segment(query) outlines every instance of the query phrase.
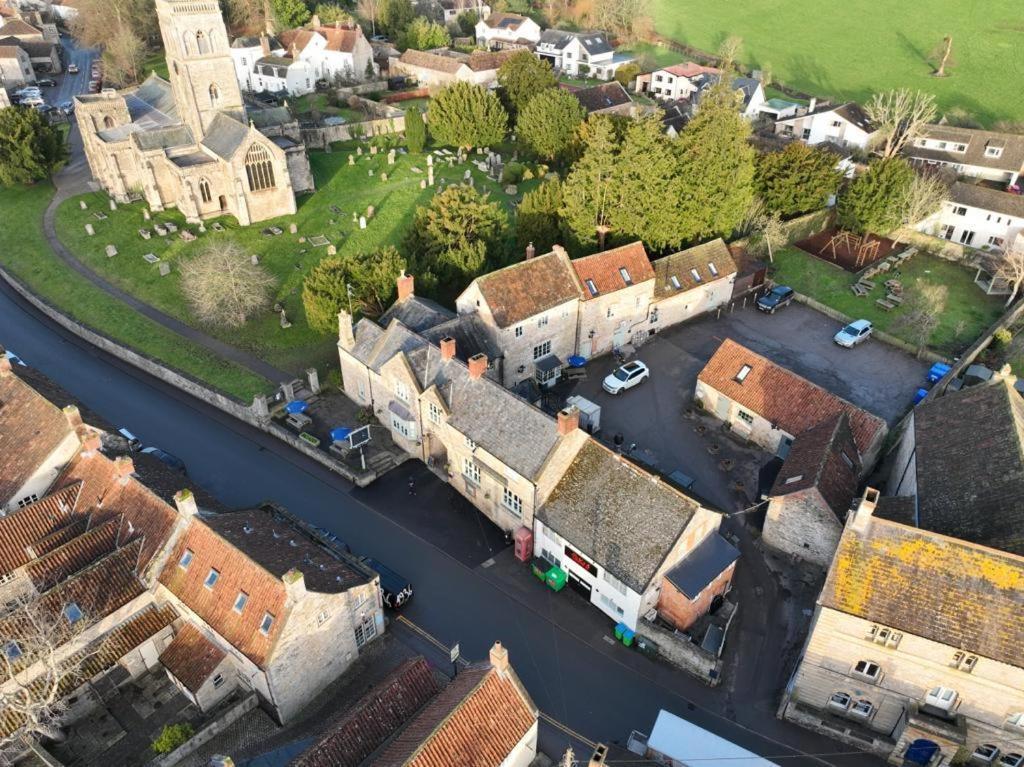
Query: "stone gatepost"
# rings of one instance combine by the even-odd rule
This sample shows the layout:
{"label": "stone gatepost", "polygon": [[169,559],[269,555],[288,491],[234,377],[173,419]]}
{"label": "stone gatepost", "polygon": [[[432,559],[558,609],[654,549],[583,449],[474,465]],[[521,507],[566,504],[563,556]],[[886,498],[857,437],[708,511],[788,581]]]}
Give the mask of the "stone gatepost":
{"label": "stone gatepost", "polygon": [[266,395],[255,395],[250,409],[254,416],[262,423],[270,421],[270,416],[267,399]]}
{"label": "stone gatepost", "polygon": [[310,390],[315,395],[321,393],[321,388],[318,375],[318,372],[316,368],[310,368],[306,370],[307,378]]}

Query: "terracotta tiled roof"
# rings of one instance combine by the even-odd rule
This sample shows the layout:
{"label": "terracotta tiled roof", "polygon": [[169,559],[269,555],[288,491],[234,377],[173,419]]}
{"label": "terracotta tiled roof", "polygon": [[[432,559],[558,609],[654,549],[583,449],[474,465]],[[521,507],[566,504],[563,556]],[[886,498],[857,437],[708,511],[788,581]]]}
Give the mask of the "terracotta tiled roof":
{"label": "terracotta tiled roof", "polygon": [[30,550],[34,555],[41,557],[83,534],[90,528],[91,516],[84,515],[77,515],[73,522],[31,544]]}
{"label": "terracotta tiled roof", "polygon": [[1024,561],[1022,557],[874,517],[864,533],[846,526],[820,599],[823,606],[1023,669],[1020,647],[1024,641]]}
{"label": "terracotta tiled roof", "polygon": [[700,65],[694,62],[686,62],[686,63],[674,65],[666,67],[661,70],[678,77],[682,77],[691,78],[701,74],[717,74],[721,71],[717,68]]}
{"label": "terracotta tiled roof", "polygon": [[[636,242],[586,257],[573,260],[572,264],[583,287],[580,298],[587,300],[654,279],[655,274],[642,243]],[[628,284],[620,271],[624,269],[630,278]],[[592,293],[587,282],[592,281],[597,291]]]}
{"label": "terracotta tiled roof", "polygon": [[[877,441],[883,438],[887,430],[884,420],[857,407],[800,376],[729,339],[725,339],[699,375],[698,380],[715,389],[748,410],[764,418],[789,434],[795,436],[841,413],[847,414],[856,444],[862,456],[868,454]],[[742,382],[737,380],[737,374],[746,365],[751,368]]]}
{"label": "terracotta tiled roof", "polygon": [[225,652],[219,648],[190,623],[185,623],[171,642],[159,657],[160,663],[187,689],[194,693],[198,691],[206,680],[211,676],[226,656]]}
{"label": "terracotta tiled roof", "polygon": [[506,51],[488,52],[476,51],[470,54],[467,64],[472,71],[478,72],[498,69],[504,62],[517,53],[515,50],[504,50]]}
{"label": "terracotta tiled roof", "polygon": [[374,761],[375,767],[500,767],[513,749],[536,722],[536,711],[532,704],[523,694],[511,671],[501,673],[488,665],[471,667],[461,672],[444,691],[437,695]]}
{"label": "terracotta tiled roof", "polygon": [[861,465],[846,413],[841,414],[797,435],[771,491],[771,496],[782,496],[812,488],[817,488],[828,505],[840,520],[844,520],[856,492]]}
{"label": "terracotta tiled roof", "polygon": [[[0,506],[15,498],[11,498],[73,431],[67,419],[61,411],[10,370],[0,368]],[[7,360],[3,359],[0,366],[10,367]]]}
{"label": "terracotta tiled roof", "polygon": [[282,32],[279,37],[282,48],[291,49],[293,42],[300,52],[306,47],[314,35],[318,34],[326,40],[326,50],[351,53],[362,34],[361,29],[339,28],[333,27],[320,27],[313,29],[295,29]]}
{"label": "terracotta tiled roof", "polygon": [[0,518],[0,573],[9,573],[25,565],[34,557],[32,545],[61,529],[82,516],[76,512],[78,498],[82,487],[81,483],[74,483],[57,492],[51,493],[34,503]]}
{"label": "terracotta tiled roof", "polygon": [[[737,266],[727,246],[721,238],[713,240],[656,260],[652,264],[656,275],[655,292],[655,300],[661,300],[730,276],[737,272]],[[693,274],[694,269],[700,279],[696,279]],[[713,274],[711,270],[712,264],[717,274]],[[679,285],[679,289],[674,285],[673,278]]]}
{"label": "terracotta tiled roof", "polygon": [[0,35],[21,37],[40,36],[42,35],[41,31],[37,29],[20,19],[12,19],[0,26]]}
{"label": "terracotta tiled roof", "polygon": [[121,525],[120,517],[106,521],[30,563],[25,569],[38,591],[48,589],[65,580],[102,557],[114,551],[118,544],[118,537]]}
{"label": "terracotta tiled roof", "polygon": [[504,328],[517,324],[528,318],[579,297],[579,285],[570,261],[564,252],[553,252],[498,270],[477,278],[476,284],[484,298],[498,326]]}
{"label": "terracotta tiled roof", "polygon": [[357,767],[420,710],[440,689],[427,662],[421,657],[407,660],[381,683],[375,687],[357,703],[338,721],[306,752],[291,763],[291,767]]}
{"label": "terracotta tiled roof", "polygon": [[[263,667],[279,634],[285,615],[286,594],[284,583],[218,534],[203,519],[193,519],[188,529],[175,547],[160,577],[160,581],[221,636],[259,666]],[[246,592],[248,598],[241,614],[232,609],[240,592]],[[272,615],[275,621],[266,635],[259,630],[265,613]],[[212,567],[220,573],[212,589],[203,585]],[[179,563],[186,548],[192,552],[192,559],[187,569],[182,568]],[[287,546],[286,539],[280,545]]]}

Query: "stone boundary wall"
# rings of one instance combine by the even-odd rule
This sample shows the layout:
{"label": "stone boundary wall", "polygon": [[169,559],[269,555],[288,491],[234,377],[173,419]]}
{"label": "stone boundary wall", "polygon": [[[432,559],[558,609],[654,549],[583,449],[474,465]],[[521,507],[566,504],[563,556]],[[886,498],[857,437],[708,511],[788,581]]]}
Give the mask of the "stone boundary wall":
{"label": "stone boundary wall", "polygon": [[0,277],[34,307],[54,322],[90,344],[174,387],[215,407],[233,417],[271,435],[360,487],[366,487],[378,477],[377,472],[372,470],[358,473],[321,450],[306,443],[268,419],[258,417],[251,408],[231,397],[216,391],[198,381],[124,346],[68,317],[33,293],[5,269],[0,267]]}
{"label": "stone boundary wall", "polygon": [[386,91],[388,87],[387,80],[375,80],[348,86],[337,87],[335,90],[339,98],[347,98],[351,96],[377,92]]}
{"label": "stone boundary wall", "polygon": [[257,697],[255,693],[250,693],[247,697],[225,712],[213,722],[199,730],[193,737],[173,751],[148,762],[147,767],[172,767],[186,758],[257,706]]}
{"label": "stone boundary wall", "polygon": [[302,141],[308,148],[327,149],[332,143],[347,141],[356,138],[370,138],[374,136],[405,132],[405,116],[402,110],[385,103],[373,101],[357,96],[351,96],[350,104],[353,108],[364,106],[371,110],[375,117],[356,123],[347,123],[340,125],[305,127],[300,128]]}
{"label": "stone boundary wall", "polygon": [[711,688],[720,684],[722,664],[720,658],[704,650],[694,643],[681,639],[672,632],[646,620],[638,626],[637,635],[648,637],[658,645],[659,657],[671,665],[689,673]]}

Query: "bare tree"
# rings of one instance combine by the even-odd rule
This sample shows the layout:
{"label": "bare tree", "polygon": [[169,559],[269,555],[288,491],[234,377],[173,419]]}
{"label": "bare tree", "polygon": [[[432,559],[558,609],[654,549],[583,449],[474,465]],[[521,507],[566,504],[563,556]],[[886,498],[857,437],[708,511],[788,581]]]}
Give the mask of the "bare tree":
{"label": "bare tree", "polygon": [[594,26],[605,29],[612,34],[627,40],[635,40],[638,29],[638,24],[641,20],[649,17],[649,0],[594,0],[591,11],[591,20]]}
{"label": "bare tree", "polygon": [[78,6],[78,12],[71,24],[72,34],[82,46],[102,49],[106,78],[116,85],[126,85],[137,80],[148,46],[156,43],[159,36],[151,3],[147,4],[142,0],[81,0]]}
{"label": "bare tree", "polygon": [[270,302],[270,293],[275,284],[275,278],[262,267],[252,262],[239,245],[232,242],[216,242],[209,245],[194,258],[188,261],[181,267],[183,292],[201,321],[209,324],[237,327],[243,325],[253,314],[266,308]]}
{"label": "bare tree", "polygon": [[1020,292],[1021,284],[1024,279],[1024,238],[1017,236],[1014,242],[1001,256],[993,258],[991,263],[993,279],[1005,280],[1011,287],[1011,291],[1006,302],[1006,306],[1012,304]]}
{"label": "bare tree", "polygon": [[376,29],[375,25],[379,12],[380,0],[358,0],[357,7],[357,12],[360,17],[367,19],[371,22],[371,34],[376,36]]}
{"label": "bare tree", "polygon": [[721,63],[722,70],[734,68],[737,63],[739,55],[743,45],[743,39],[738,36],[732,35],[725,38],[719,47],[718,53]]}
{"label": "bare tree", "polygon": [[865,110],[868,116],[879,130],[877,140],[881,145],[882,157],[887,158],[895,156],[907,145],[922,135],[925,126],[936,119],[936,107],[933,95],[906,89],[899,89],[883,93],[875,94]]}
{"label": "bare tree", "polygon": [[947,68],[955,65],[955,60],[952,56],[953,46],[953,35],[946,35],[941,42],[932,52],[929,56],[929,60],[935,66],[934,77],[945,77]]}
{"label": "bare tree", "polygon": [[904,201],[901,216],[902,230],[898,232],[895,240],[897,244],[901,241],[906,230],[911,229],[916,225],[936,212],[948,196],[949,188],[939,173],[926,172],[916,174]]}
{"label": "bare tree", "polygon": [[909,340],[918,347],[918,357],[925,350],[939,322],[948,300],[948,288],[944,285],[929,285],[917,281],[904,306],[906,310],[902,317],[897,318],[893,324],[895,328],[901,329],[909,336]]}
{"label": "bare tree", "polygon": [[774,249],[784,244],[786,236],[786,229],[778,213],[774,212],[771,213],[761,213],[754,222],[754,230],[758,236],[758,250],[766,252],[770,262],[774,262]]}

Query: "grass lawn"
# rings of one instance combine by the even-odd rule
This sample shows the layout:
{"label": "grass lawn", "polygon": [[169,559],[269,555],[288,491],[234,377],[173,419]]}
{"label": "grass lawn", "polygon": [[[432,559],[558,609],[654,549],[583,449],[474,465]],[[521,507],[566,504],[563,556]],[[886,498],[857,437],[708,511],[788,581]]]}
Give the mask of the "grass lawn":
{"label": "grass lawn", "polygon": [[[742,60],[753,68],[770,67],[778,81],[817,96],[866,101],[873,92],[903,87],[932,92],[942,108],[961,107],[987,126],[1001,120],[1024,121],[1024,101],[1020,97],[1020,53],[1024,37],[1024,21],[1019,0],[988,0],[979,3],[960,0],[927,0],[917,3],[900,0],[859,0],[815,5],[789,0],[748,0],[710,5],[699,0],[653,0],[652,13],[658,33],[702,50],[715,51],[726,36],[740,36],[744,41]],[[948,33],[954,35],[954,57],[959,61],[944,79],[935,79],[926,58]]]}
{"label": "grass lawn", "polygon": [[332,106],[328,104],[327,95],[323,93],[312,93],[293,100],[289,100],[289,107],[298,115],[307,114],[315,110],[324,116],[332,115],[343,117],[349,123],[361,122],[367,119],[366,113],[357,109],[353,109],[346,105]]}
{"label": "grass lawn", "polygon": [[[388,168],[385,153],[370,157],[367,147],[355,166],[348,166],[348,155],[355,152],[355,144],[337,145],[332,153],[310,152],[318,192],[299,199],[299,211],[294,215],[242,228],[231,217],[219,220],[227,230],[217,234],[206,221],[207,232],[190,244],[173,235],[143,240],[137,231],[159,221],[172,221],[184,227],[183,217],[172,211],[154,214],[152,222],[143,221],[143,203],[121,206],[112,213],[103,194],[91,194],[65,201],[58,211],[57,228],[62,241],[94,270],[146,302],[186,322],[196,322],[181,293],[177,265],[199,252],[205,243],[230,238],[259,259],[277,280],[276,300],[284,306],[293,327],[280,329],[278,314],[269,312],[237,330],[206,327],[202,330],[257,355],[284,370],[300,371],[313,364],[322,370],[336,367],[335,337],[317,334],[307,326],[301,300],[302,282],[309,269],[327,255],[327,248],[299,242],[299,237],[325,235],[340,254],[369,252],[390,245],[399,246],[417,207],[428,203],[436,189],[420,189],[420,180],[426,178],[426,156],[398,154],[396,165]],[[511,198],[473,166],[476,186],[511,208]],[[436,179],[461,180],[466,166],[451,168],[436,158]],[[172,265],[171,275],[159,277],[158,268],[142,259],[149,252]],[[371,204],[376,212],[364,231],[353,220],[353,213],[364,214]],[[274,224],[285,231],[278,237],[264,237],[261,230]],[[105,245],[116,244],[118,256],[106,258]],[[519,185],[519,194],[541,182],[531,181]],[[86,236],[84,224],[92,223],[97,235]],[[93,212],[105,212],[107,220],[95,220]],[[291,222],[298,226],[298,235],[287,233]],[[390,176],[386,183],[379,181],[382,170]],[[80,210],[79,200],[86,200],[89,210]],[[341,214],[331,211],[331,206],[339,207]]]}
{"label": "grass lawn", "polygon": [[684,56],[665,47],[649,43],[638,43],[628,49],[622,51],[622,53],[629,53],[635,56],[637,60],[643,67],[645,71],[649,71],[648,66],[652,64],[656,67],[665,67],[680,63],[685,60]]}
{"label": "grass lawn", "polygon": [[34,292],[68,315],[119,342],[186,373],[244,401],[250,401],[254,394],[270,390],[269,382],[245,369],[224,361],[202,348],[184,341],[177,335],[142,317],[119,301],[108,296],[83,278],[68,269],[51,251],[43,236],[41,225],[43,213],[53,195],[53,188],[46,183],[26,188],[0,189],[0,207],[8,224],[0,228],[0,263]]}
{"label": "grass lawn", "polygon": [[159,76],[167,80],[169,76],[165,53],[162,49],[150,54],[144,60],[140,72],[140,80],[145,80],[151,72],[155,72]]}
{"label": "grass lawn", "polygon": [[[948,302],[929,344],[934,350],[947,356],[953,356],[963,351],[1002,313],[1004,300],[984,294],[973,282],[974,272],[960,265],[919,251],[903,264],[899,278],[904,286],[904,294],[909,300],[917,284],[942,284],[948,288]],[[868,319],[879,329],[913,342],[899,326],[898,320],[907,311],[900,308],[888,313],[874,302],[885,296],[884,277],[875,278],[876,287],[868,296],[860,297],[853,294],[849,287],[857,280],[854,275],[796,249],[788,248],[776,254],[774,279],[777,283],[785,284],[855,319]]]}

